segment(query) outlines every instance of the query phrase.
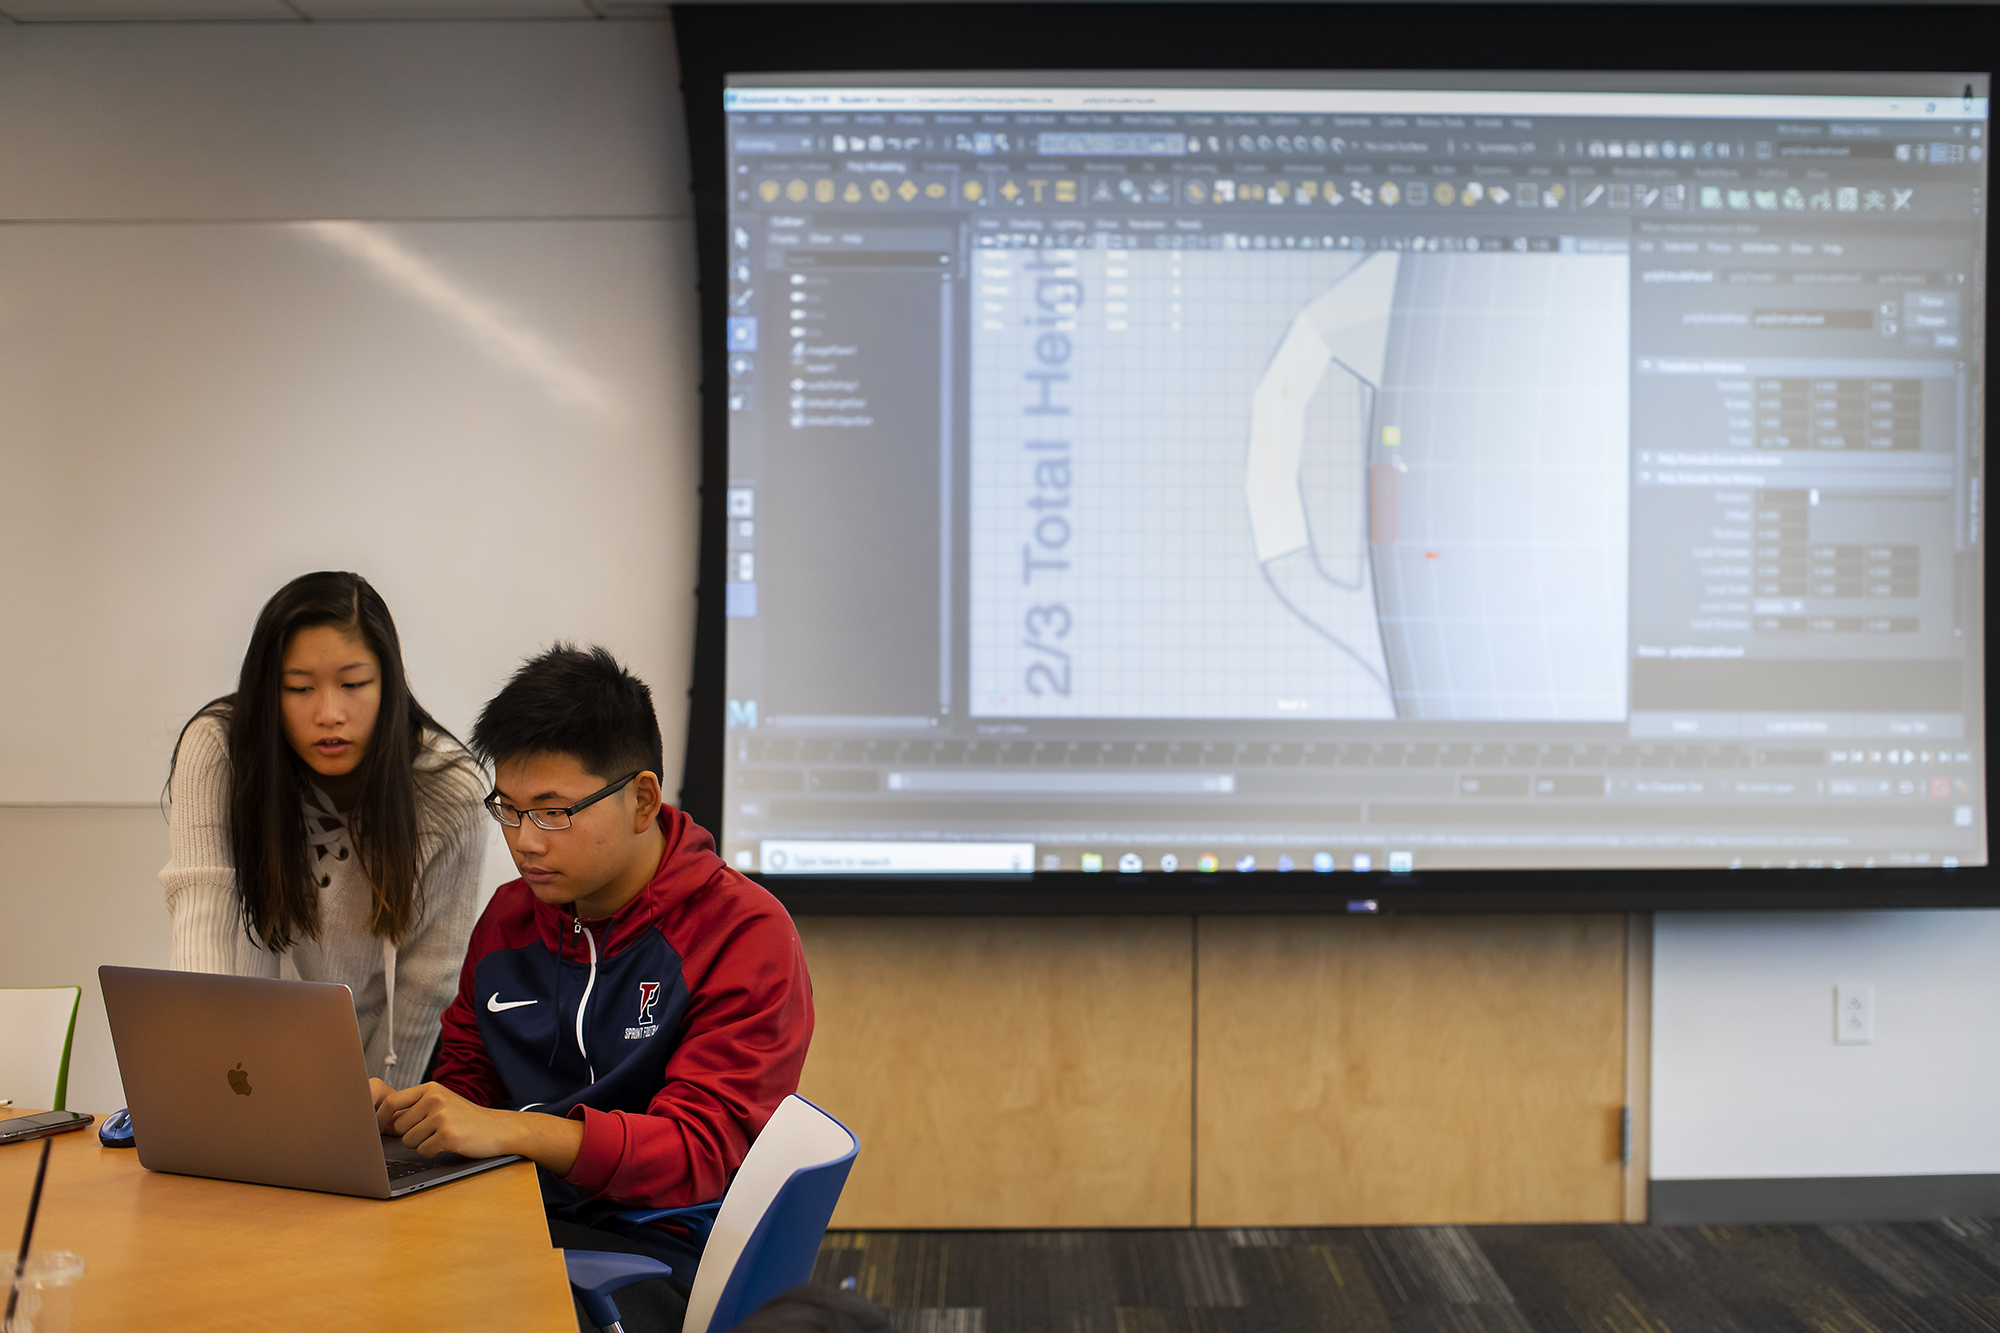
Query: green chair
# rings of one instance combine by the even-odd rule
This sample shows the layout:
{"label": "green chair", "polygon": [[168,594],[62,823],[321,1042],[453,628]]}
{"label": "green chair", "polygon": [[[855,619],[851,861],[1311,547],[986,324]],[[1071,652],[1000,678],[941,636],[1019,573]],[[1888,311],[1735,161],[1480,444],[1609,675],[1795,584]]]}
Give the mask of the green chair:
{"label": "green chair", "polygon": [[79,986],[0,989],[0,1103],[30,1110],[65,1110],[72,1042],[81,994]]}

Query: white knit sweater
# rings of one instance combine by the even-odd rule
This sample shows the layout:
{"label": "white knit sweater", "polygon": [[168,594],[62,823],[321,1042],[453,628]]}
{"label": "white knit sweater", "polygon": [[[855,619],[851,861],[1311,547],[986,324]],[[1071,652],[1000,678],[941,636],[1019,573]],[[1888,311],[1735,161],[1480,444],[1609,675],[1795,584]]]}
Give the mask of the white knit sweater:
{"label": "white knit sweater", "polygon": [[[186,730],[171,783],[170,860],[160,873],[172,930],[172,965],[175,969],[345,984],[352,991],[368,1072],[400,1088],[419,1082],[440,1029],[440,1015],[454,994],[479,905],[479,879],[485,851],[482,778],[450,740],[431,732],[417,761],[419,868],[417,924],[399,949],[386,946],[368,930],[372,892],[342,821],[316,787],[305,810],[312,870],[319,879],[320,939],[298,941],[285,955],[267,951],[248,938],[242,919],[228,833],[230,775],[225,724],[215,717],[201,717]],[[385,1010],[393,1012],[393,1032],[384,1022]]]}

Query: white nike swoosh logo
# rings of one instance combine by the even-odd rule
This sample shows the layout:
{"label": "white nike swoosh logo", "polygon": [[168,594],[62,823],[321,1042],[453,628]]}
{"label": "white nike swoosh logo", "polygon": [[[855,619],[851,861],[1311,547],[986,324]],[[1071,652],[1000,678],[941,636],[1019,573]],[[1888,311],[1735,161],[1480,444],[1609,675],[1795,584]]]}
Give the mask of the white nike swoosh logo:
{"label": "white nike swoosh logo", "polygon": [[503,1003],[499,999],[498,991],[490,996],[486,1007],[489,1012],[497,1013],[507,1010],[537,1003],[534,999],[508,1002]]}

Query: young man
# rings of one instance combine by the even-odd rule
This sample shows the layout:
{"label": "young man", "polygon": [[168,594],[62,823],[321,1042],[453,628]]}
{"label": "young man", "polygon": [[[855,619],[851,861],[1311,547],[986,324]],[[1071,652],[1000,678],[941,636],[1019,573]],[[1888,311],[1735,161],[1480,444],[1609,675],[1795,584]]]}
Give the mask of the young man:
{"label": "young man", "polygon": [[716,856],[709,835],[661,800],[662,749],[649,690],[603,650],[560,645],[526,663],[481,713],[472,735],[473,748],[495,768],[496,784],[488,803],[522,877],[500,888],[474,928],[456,996],[445,1012],[435,1080],[400,1091],[374,1083],[379,1124],[428,1156],[518,1154],[536,1161],[556,1246],[650,1252],[673,1266],[682,1289],[692,1280],[696,1254],[675,1231],[616,1222],[621,1210],[693,1205],[721,1196],[757,1133],[797,1084],[814,1022],[810,986],[797,932],[781,904]]}

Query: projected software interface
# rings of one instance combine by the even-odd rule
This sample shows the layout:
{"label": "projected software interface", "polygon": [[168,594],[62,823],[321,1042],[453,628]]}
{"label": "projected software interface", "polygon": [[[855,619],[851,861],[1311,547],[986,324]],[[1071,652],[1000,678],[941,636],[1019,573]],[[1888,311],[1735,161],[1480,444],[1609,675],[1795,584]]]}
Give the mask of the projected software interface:
{"label": "projected software interface", "polygon": [[1426,867],[1984,864],[1979,525],[1985,98],[1060,87],[815,86],[745,78],[728,90],[730,439],[726,856],[765,873],[1410,869]]}

